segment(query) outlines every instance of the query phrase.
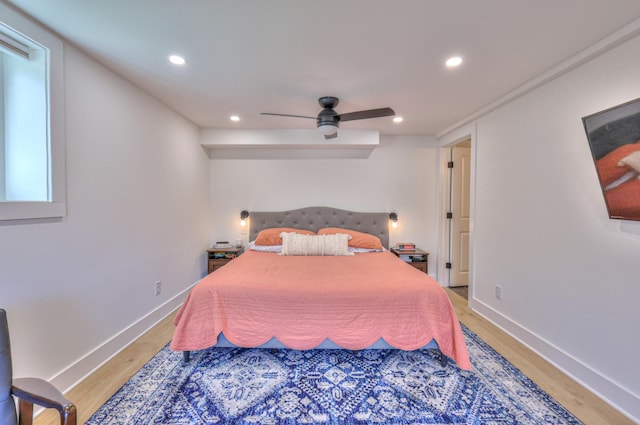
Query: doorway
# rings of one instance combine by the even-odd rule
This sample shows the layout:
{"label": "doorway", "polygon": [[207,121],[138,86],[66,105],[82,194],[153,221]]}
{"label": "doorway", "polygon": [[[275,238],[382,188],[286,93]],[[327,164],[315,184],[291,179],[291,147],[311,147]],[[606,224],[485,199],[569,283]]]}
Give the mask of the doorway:
{"label": "doorway", "polygon": [[448,223],[448,236],[449,244],[447,266],[449,273],[448,287],[459,288],[459,291],[468,298],[467,290],[469,283],[470,255],[470,225],[471,209],[470,205],[471,175],[471,139],[468,138],[450,146],[449,176]]}

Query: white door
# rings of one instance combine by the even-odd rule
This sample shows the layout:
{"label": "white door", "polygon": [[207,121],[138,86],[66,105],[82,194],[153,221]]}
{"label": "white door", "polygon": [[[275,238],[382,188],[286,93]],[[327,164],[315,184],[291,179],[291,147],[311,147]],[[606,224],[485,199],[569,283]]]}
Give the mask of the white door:
{"label": "white door", "polygon": [[470,210],[470,182],[471,160],[471,148],[464,142],[452,148],[452,155],[453,167],[451,175],[451,228],[450,261],[451,265],[450,276],[450,286],[467,286],[469,271],[469,232]]}

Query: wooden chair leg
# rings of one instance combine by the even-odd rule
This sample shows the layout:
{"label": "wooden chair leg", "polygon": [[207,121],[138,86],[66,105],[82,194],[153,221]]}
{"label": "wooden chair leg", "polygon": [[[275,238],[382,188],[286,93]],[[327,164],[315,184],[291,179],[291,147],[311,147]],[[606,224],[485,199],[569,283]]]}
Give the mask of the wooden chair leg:
{"label": "wooden chair leg", "polygon": [[[33,421],[33,403],[19,398],[19,425],[32,425]],[[71,405],[72,406],[67,406],[62,410],[59,411],[60,417],[60,425],[77,425],[77,414],[75,406]]]}
{"label": "wooden chair leg", "polygon": [[31,425],[33,420],[33,403],[19,398],[19,425]]}
{"label": "wooden chair leg", "polygon": [[61,425],[76,425],[77,423],[77,415],[75,405],[71,405],[64,409],[64,411],[60,412],[61,420]]}

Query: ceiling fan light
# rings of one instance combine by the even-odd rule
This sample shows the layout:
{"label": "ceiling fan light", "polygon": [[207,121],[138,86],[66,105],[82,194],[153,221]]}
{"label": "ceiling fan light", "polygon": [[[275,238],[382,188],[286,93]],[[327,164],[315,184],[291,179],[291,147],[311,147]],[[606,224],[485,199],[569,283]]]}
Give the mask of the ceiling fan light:
{"label": "ceiling fan light", "polygon": [[338,128],[335,124],[326,123],[318,126],[318,128],[322,134],[326,136],[331,135],[336,133]]}
{"label": "ceiling fan light", "polygon": [[454,56],[447,59],[446,64],[447,67],[452,68],[456,67],[462,64],[463,60],[461,57],[457,56]]}
{"label": "ceiling fan light", "polygon": [[169,61],[174,64],[177,65],[182,65],[186,64],[186,60],[182,57],[178,55],[170,55],[169,57]]}

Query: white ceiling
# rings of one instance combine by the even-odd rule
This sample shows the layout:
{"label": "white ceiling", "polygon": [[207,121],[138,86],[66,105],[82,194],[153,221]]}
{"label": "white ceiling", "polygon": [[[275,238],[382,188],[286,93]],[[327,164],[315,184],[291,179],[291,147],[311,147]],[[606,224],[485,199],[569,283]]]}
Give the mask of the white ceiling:
{"label": "white ceiling", "polygon": [[[383,134],[437,134],[640,17],[640,0],[321,0],[46,0],[6,0],[72,42],[73,44],[202,127],[267,129],[314,128],[315,121],[291,118],[260,116],[260,111],[316,116],[320,109],[316,99],[327,94],[341,98],[338,113],[389,106],[405,119],[402,124],[392,124],[390,117],[342,123],[341,128],[378,130]],[[444,60],[454,54],[465,58],[462,66],[453,70],[445,69]],[[176,67],[166,60],[174,52],[187,58],[187,66]],[[232,113],[242,117],[238,124],[228,121]]]}

